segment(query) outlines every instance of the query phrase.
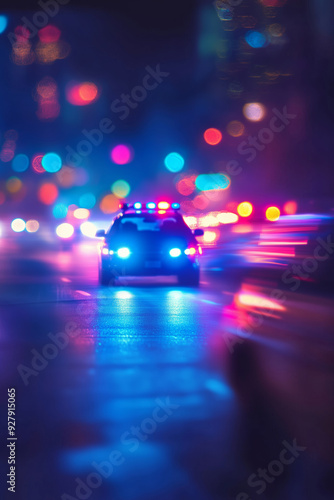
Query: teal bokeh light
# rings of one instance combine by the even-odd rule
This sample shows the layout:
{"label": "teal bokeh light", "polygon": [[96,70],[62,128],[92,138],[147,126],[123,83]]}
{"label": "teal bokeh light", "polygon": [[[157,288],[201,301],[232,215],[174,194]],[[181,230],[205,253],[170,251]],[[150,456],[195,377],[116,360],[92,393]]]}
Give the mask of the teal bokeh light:
{"label": "teal bokeh light", "polygon": [[177,172],[181,171],[184,165],[184,159],[179,153],[173,152],[168,154],[165,158],[164,162],[167,169],[172,172]]}
{"label": "teal bokeh light", "polygon": [[213,173],[211,174],[202,174],[197,176],[195,183],[196,187],[201,191],[220,190],[224,190],[229,187],[231,182],[229,177],[227,175],[219,173]]}
{"label": "teal bokeh light", "polygon": [[59,171],[61,169],[62,165],[62,161],[59,155],[55,154],[57,153],[50,152],[50,153],[45,154],[41,162],[44,169],[46,171],[50,173],[54,173]]}

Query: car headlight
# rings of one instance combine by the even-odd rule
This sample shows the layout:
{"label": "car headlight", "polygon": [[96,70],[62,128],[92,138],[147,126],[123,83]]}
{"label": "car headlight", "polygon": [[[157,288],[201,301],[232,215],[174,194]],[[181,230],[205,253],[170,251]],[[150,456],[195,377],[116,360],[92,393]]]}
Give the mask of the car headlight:
{"label": "car headlight", "polygon": [[178,248],[174,248],[170,250],[169,253],[171,257],[179,257],[181,254],[181,250]]}
{"label": "car headlight", "polygon": [[118,249],[117,254],[119,258],[126,259],[129,257],[131,252],[130,252],[129,248],[125,247],[121,247],[123,248]]}

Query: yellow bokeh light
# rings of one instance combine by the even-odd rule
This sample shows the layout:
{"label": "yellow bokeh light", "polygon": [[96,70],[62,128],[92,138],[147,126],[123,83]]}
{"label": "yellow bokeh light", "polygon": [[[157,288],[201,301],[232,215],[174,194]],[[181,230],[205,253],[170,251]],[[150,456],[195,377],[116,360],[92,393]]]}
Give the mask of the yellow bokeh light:
{"label": "yellow bokeh light", "polygon": [[252,214],[253,210],[253,207],[251,203],[247,202],[243,202],[238,205],[237,210],[238,214],[242,217],[248,217]]}
{"label": "yellow bokeh light", "polygon": [[270,221],[276,221],[279,219],[280,215],[280,211],[278,207],[272,206],[266,209],[266,218]]}

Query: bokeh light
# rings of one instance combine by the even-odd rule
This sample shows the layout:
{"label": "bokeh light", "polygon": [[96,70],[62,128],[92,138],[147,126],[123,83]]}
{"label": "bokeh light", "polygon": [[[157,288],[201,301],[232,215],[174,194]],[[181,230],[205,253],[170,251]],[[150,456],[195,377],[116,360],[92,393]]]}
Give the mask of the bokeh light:
{"label": "bokeh light", "polygon": [[196,188],[195,184],[196,176],[194,175],[192,176],[182,178],[177,182],[176,187],[177,191],[184,196],[188,196],[192,194]]}
{"label": "bokeh light", "polygon": [[275,206],[270,206],[272,207],[268,207],[266,211],[266,218],[270,221],[276,221],[278,220],[280,216],[280,212],[279,208]]}
{"label": "bokeh light", "polygon": [[204,231],[203,240],[206,243],[214,243],[218,238],[220,234],[219,231],[212,231],[206,230],[208,231]]}
{"label": "bokeh light", "polygon": [[86,219],[89,217],[90,213],[90,212],[88,209],[84,208],[78,208],[74,210],[73,215],[75,218],[80,219]]}
{"label": "bokeh light", "polygon": [[38,31],[38,36],[41,42],[45,44],[57,42],[60,38],[61,32],[56,26],[50,25],[48,25]]}
{"label": "bokeh light", "polygon": [[116,146],[111,150],[111,158],[113,162],[117,164],[122,165],[126,164],[132,161],[133,157],[133,154],[131,149],[128,145],[120,144]]}
{"label": "bokeh light", "polygon": [[245,128],[243,124],[239,121],[235,120],[230,122],[229,123],[227,126],[227,133],[233,137],[239,137],[243,135],[245,130]]}
{"label": "bokeh light", "polygon": [[119,200],[116,196],[112,194],[107,194],[109,195],[104,196],[101,201],[100,204],[100,208],[103,213],[108,214],[114,213],[118,211],[119,209]]}
{"label": "bokeh light", "polygon": [[260,121],[265,117],[266,111],[265,107],[260,103],[259,103],[253,102],[255,103],[248,103],[244,105],[243,109],[243,113],[244,115],[249,121],[256,122]]}
{"label": "bokeh light", "polygon": [[208,145],[216,145],[220,143],[222,139],[222,134],[218,129],[214,128],[210,128],[204,131],[204,138]]}
{"label": "bokeh light", "polygon": [[84,221],[80,226],[80,230],[83,235],[92,238],[94,238],[96,233],[96,227],[94,223],[88,221]]}
{"label": "bokeh light", "polygon": [[70,104],[78,106],[82,106],[90,104],[96,101],[98,97],[98,88],[94,83],[90,82],[85,82],[77,84],[72,82],[68,84],[65,90],[66,98]]}
{"label": "bokeh light", "polygon": [[237,210],[238,214],[242,217],[249,217],[252,213],[253,212],[253,208],[252,204],[246,201],[247,202],[243,202],[238,205]]}
{"label": "bokeh light", "polygon": [[9,193],[14,194],[20,191],[23,185],[22,181],[19,178],[15,177],[11,177],[7,180],[6,184],[6,188]]}
{"label": "bokeh light", "polygon": [[41,162],[43,167],[47,172],[52,173],[58,172],[61,169],[62,165],[62,161],[59,155],[55,154],[57,153],[50,152],[50,153],[45,154]]}
{"label": "bokeh light", "polygon": [[175,152],[170,152],[165,158],[164,163],[167,169],[172,172],[178,172],[182,170],[185,164],[184,159],[179,153]]}
{"label": "bokeh light", "polygon": [[256,31],[250,31],[245,35],[245,39],[249,46],[253,48],[260,48],[264,47],[267,43],[267,40],[265,35],[260,32]]}
{"label": "bokeh light", "polygon": [[125,198],[130,192],[130,185],[124,180],[119,180],[115,182],[111,185],[111,190],[114,195],[119,198]]}
{"label": "bokeh light", "polygon": [[68,209],[66,205],[62,203],[57,203],[53,208],[52,212],[54,217],[58,219],[60,219],[66,217],[68,212]]}
{"label": "bokeh light", "polygon": [[92,193],[86,193],[82,195],[81,195],[79,199],[79,205],[81,208],[85,208],[90,209],[94,207],[96,203],[96,198],[94,194]]}
{"label": "bokeh light", "polygon": [[29,165],[29,159],[27,155],[23,154],[19,154],[15,156],[12,162],[12,167],[14,171],[19,172],[21,172],[26,171]]}
{"label": "bokeh light", "polygon": [[20,218],[15,218],[11,223],[11,227],[14,232],[21,232],[25,230],[26,224],[24,220]]}
{"label": "bokeh light", "polygon": [[75,184],[76,176],[77,174],[76,169],[69,167],[65,165],[56,173],[56,177],[58,182],[61,187],[67,188],[71,187]]}
{"label": "bokeh light", "polygon": [[0,34],[4,32],[7,26],[8,22],[7,17],[3,15],[0,15]]}
{"label": "bokeh light", "polygon": [[34,233],[38,231],[39,227],[39,223],[37,220],[31,219],[26,222],[26,228],[27,232],[32,233]]}
{"label": "bokeh light", "polygon": [[296,214],[298,206],[296,201],[289,201],[285,203],[283,207],[283,210],[286,215],[292,215]]}
{"label": "bokeh light", "polygon": [[196,186],[200,191],[219,190],[223,190],[227,189],[230,185],[231,181],[229,177],[225,174],[219,173],[214,173],[210,174],[202,174],[198,175],[195,182]]}
{"label": "bokeh light", "polygon": [[204,194],[200,194],[195,197],[192,202],[194,207],[198,209],[199,210],[204,210],[209,205],[209,201],[205,195]]}
{"label": "bokeh light", "polygon": [[72,237],[74,233],[74,228],[71,224],[67,223],[63,223],[56,227],[56,233],[60,238],[67,239]]}
{"label": "bokeh light", "polygon": [[52,183],[46,183],[41,185],[38,191],[38,197],[40,201],[44,204],[49,205],[53,204],[56,200],[58,196],[58,189],[56,185]]}
{"label": "bokeh light", "polygon": [[42,165],[42,161],[44,154],[37,153],[39,154],[34,155],[31,162],[33,170],[37,173],[44,173],[45,171]]}

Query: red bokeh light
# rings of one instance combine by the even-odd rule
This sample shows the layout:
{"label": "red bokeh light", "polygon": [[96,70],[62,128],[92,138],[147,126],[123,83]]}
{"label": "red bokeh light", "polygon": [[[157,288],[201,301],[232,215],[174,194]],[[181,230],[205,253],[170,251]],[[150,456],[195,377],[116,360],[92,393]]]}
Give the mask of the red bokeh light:
{"label": "red bokeh light", "polygon": [[204,133],[204,138],[206,142],[210,145],[216,145],[220,143],[222,139],[222,134],[218,129],[214,128],[208,128]]}
{"label": "red bokeh light", "polygon": [[66,89],[66,98],[70,104],[78,106],[82,106],[90,104],[95,101],[98,97],[98,88],[94,83],[86,82],[79,84],[69,84]]}
{"label": "red bokeh light", "polygon": [[52,25],[49,25],[39,30],[38,34],[39,38],[42,43],[53,43],[58,41],[60,37],[61,33],[61,32],[57,27]]}
{"label": "red bokeh light", "polygon": [[53,204],[56,200],[58,196],[58,190],[57,186],[51,183],[45,183],[39,188],[38,195],[39,200],[44,204],[49,205]]}
{"label": "red bokeh light", "polygon": [[45,171],[45,170],[42,166],[41,162],[44,155],[44,154],[37,153],[32,159],[32,166],[33,170],[37,173],[44,173]]}

